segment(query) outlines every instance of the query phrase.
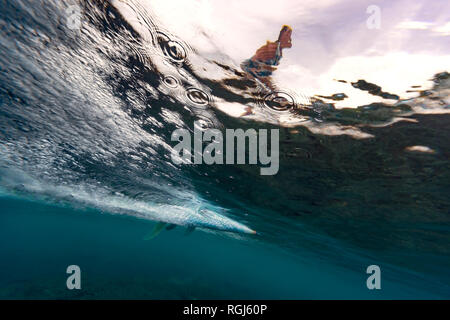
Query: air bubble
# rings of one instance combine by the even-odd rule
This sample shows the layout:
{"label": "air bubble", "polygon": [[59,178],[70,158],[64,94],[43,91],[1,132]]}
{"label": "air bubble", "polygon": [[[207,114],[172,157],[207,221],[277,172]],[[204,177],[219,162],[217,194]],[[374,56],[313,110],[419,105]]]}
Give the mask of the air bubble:
{"label": "air bubble", "polygon": [[165,55],[175,62],[183,62],[186,58],[187,55],[184,46],[180,43],[178,41],[172,40],[166,35],[160,32],[158,34],[158,41],[161,48]]}
{"label": "air bubble", "polygon": [[166,85],[171,88],[175,88],[178,87],[179,83],[177,79],[174,77],[169,75],[169,76],[164,77],[163,81],[165,85]]}
{"label": "air bubble", "polygon": [[284,111],[295,108],[295,102],[292,96],[286,93],[282,92],[273,92],[264,97],[264,105],[276,111]]}
{"label": "air bubble", "polygon": [[191,88],[187,90],[186,94],[189,100],[195,104],[198,105],[207,105],[209,102],[209,96],[203,91],[199,89],[195,88]]}

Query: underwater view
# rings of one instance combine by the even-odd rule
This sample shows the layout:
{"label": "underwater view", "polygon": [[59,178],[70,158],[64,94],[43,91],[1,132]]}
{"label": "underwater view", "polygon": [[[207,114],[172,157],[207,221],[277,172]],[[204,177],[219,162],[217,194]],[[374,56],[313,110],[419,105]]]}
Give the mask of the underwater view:
{"label": "underwater view", "polygon": [[443,0],[356,1],[344,0],[296,1],[122,0],[0,0],[0,299],[273,299],[298,300],[349,299],[450,299],[450,2]]}

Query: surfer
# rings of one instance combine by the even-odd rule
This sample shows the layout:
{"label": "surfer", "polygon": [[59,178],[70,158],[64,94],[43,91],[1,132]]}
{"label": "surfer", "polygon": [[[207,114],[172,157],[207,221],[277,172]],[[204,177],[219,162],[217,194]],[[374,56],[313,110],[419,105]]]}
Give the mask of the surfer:
{"label": "surfer", "polygon": [[[291,41],[292,28],[287,25],[283,25],[280,31],[278,39],[274,42],[269,41],[257,50],[255,54],[250,58],[242,62],[241,67],[249,77],[254,79],[260,82],[271,91],[274,89],[272,83],[271,75],[277,68],[274,66],[278,66],[282,57],[282,50],[286,48],[292,48],[292,39]],[[247,107],[246,112],[241,116],[252,114],[251,107]]]}

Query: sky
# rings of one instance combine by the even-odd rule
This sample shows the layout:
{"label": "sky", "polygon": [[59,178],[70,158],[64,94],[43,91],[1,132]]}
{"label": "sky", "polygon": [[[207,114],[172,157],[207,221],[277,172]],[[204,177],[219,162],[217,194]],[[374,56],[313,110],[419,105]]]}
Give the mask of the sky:
{"label": "sky", "polygon": [[407,99],[418,94],[405,92],[413,85],[422,85],[425,89],[432,86],[430,79],[436,72],[450,71],[450,2],[443,0],[400,0],[396,1],[350,0],[279,0],[275,1],[259,0],[189,0],[137,0],[155,18],[156,22],[193,47],[204,57],[216,58],[227,56],[237,67],[242,60],[249,58],[268,40],[276,40],[282,25],[287,24],[293,28],[292,41],[294,47],[283,51],[283,58],[278,69],[274,74],[274,79],[279,87],[307,95],[328,95],[343,92],[350,97],[336,106],[353,106],[386,100],[376,96],[371,96],[346,84],[334,80],[338,79],[352,81],[363,79],[381,86],[383,90]]}

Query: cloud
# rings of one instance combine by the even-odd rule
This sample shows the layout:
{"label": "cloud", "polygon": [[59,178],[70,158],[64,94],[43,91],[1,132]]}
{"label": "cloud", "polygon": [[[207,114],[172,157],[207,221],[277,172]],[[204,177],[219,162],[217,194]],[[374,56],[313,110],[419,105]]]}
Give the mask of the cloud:
{"label": "cloud", "polygon": [[400,23],[396,26],[396,27],[400,29],[420,30],[423,30],[430,29],[430,27],[434,24],[430,22],[414,21],[404,21]]}

